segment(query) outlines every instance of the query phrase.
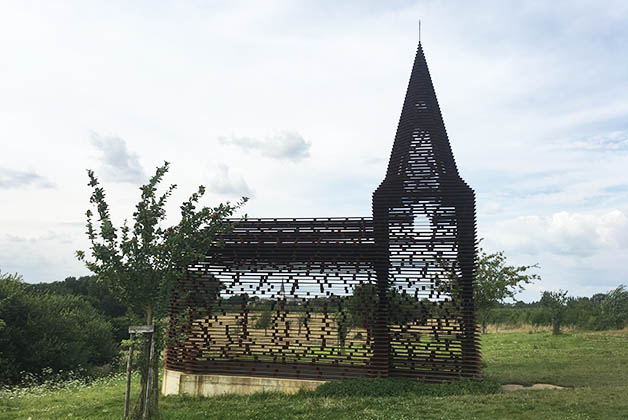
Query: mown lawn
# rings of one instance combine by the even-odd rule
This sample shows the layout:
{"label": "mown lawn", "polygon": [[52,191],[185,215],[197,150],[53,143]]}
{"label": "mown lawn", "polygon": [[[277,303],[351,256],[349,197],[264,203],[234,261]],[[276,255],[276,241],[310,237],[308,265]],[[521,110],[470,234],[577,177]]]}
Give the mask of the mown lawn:
{"label": "mown lawn", "polygon": [[[483,349],[486,377],[493,381],[522,384],[547,383],[571,387],[565,390],[523,391],[508,393],[431,396],[408,394],[392,396],[359,396],[331,397],[308,393],[291,396],[275,394],[261,394],[250,396],[228,396],[209,398],[168,397],[161,400],[162,418],[167,419],[428,419],[628,419],[628,330],[599,333],[571,333],[554,337],[547,333],[504,333],[483,335]],[[0,399],[0,419],[120,419],[122,412],[124,382],[120,380],[112,380],[97,385],[65,391],[57,391],[39,396],[29,395]]]}

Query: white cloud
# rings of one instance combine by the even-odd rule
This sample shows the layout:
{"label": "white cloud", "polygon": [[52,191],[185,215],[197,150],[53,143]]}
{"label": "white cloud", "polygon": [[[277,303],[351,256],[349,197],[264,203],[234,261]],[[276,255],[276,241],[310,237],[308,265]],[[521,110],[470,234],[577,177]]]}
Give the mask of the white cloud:
{"label": "white cloud", "polygon": [[497,247],[506,249],[515,253],[522,253],[536,255],[547,253],[585,257],[609,250],[622,249],[628,248],[628,217],[625,212],[617,209],[613,209],[602,212],[588,213],[572,213],[565,211],[555,213],[550,216],[522,216],[496,223],[486,230],[485,234],[490,243]]}
{"label": "white cloud", "polygon": [[529,286],[518,298],[526,300],[537,299],[542,291],[547,290],[565,289],[575,296],[589,296],[595,293],[608,291],[627,281],[628,275],[628,268],[625,263],[625,257],[628,253],[628,212],[624,209],[608,209],[591,212],[572,212],[562,211],[546,216],[535,215],[521,216],[497,222],[480,231],[485,240],[481,243],[483,248],[490,251],[504,250],[511,263],[518,265],[528,265],[538,263],[541,267],[536,271],[541,277],[541,281]]}
{"label": "white cloud", "polygon": [[484,214],[491,215],[495,215],[503,213],[504,209],[502,205],[498,202],[494,201],[487,201],[482,204],[482,205],[480,209],[478,209],[479,212]]}
{"label": "white cloud", "polygon": [[222,164],[218,164],[209,183],[208,189],[213,192],[223,195],[230,196],[243,197],[243,196],[251,198],[254,196],[254,192],[247,184],[243,177],[230,175],[228,166]]}
{"label": "white cloud", "polygon": [[578,151],[616,153],[619,152],[628,152],[628,130],[617,130],[609,133],[594,135],[587,138],[584,138],[568,140],[563,139],[551,145],[549,145],[548,150],[563,150]]}
{"label": "white cloud", "polygon": [[54,184],[44,177],[38,174],[34,171],[22,171],[5,168],[0,168],[0,189],[14,189],[27,187],[42,188],[53,188]]}
{"label": "white cloud", "polygon": [[297,132],[288,131],[266,137],[264,140],[259,140],[249,137],[241,137],[233,136],[229,138],[223,137],[219,137],[219,141],[224,144],[237,146],[246,152],[253,151],[257,151],[264,156],[277,159],[283,159],[297,161],[304,159],[310,156],[309,151],[311,143],[307,141]]}
{"label": "white cloud", "polygon": [[95,133],[91,133],[91,142],[101,153],[101,157],[105,178],[110,181],[128,183],[134,183],[138,184],[144,182],[146,178],[137,153],[131,152],[127,149],[126,142],[122,138],[115,136],[101,136]]}

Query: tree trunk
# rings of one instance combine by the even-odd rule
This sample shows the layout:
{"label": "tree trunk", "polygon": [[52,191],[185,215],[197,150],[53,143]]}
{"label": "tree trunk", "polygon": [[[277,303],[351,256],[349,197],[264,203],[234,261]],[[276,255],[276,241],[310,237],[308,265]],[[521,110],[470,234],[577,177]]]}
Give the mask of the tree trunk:
{"label": "tree trunk", "polygon": [[[158,375],[159,357],[155,348],[156,347],[155,338],[156,331],[154,331],[146,341],[143,347],[143,352],[144,358],[141,369],[141,378],[140,391],[134,413],[135,420],[145,420],[157,417],[157,403],[159,395],[158,386]],[[153,317],[152,308],[148,307],[146,311],[146,321],[147,325],[153,325]]]}
{"label": "tree trunk", "polygon": [[552,324],[552,334],[555,335],[559,335],[560,333],[560,321],[558,320],[554,320]]}
{"label": "tree trunk", "polygon": [[158,413],[158,405],[160,393],[160,389],[159,384],[160,386],[159,375],[160,355],[156,350],[155,352],[153,366],[153,394],[154,414]]}
{"label": "tree trunk", "polygon": [[147,376],[146,380],[147,386],[145,392],[145,396],[144,409],[142,415],[142,420],[148,420],[152,417],[154,404],[153,403],[153,384],[154,372],[153,368],[154,360],[155,347],[154,332],[150,334],[150,348],[148,360],[147,365]]}
{"label": "tree trunk", "polygon": [[487,332],[487,324],[486,322],[482,322],[482,334],[486,334]]}
{"label": "tree trunk", "polygon": [[129,347],[129,353],[127,361],[126,376],[125,398],[124,417],[126,420],[129,416],[130,391],[131,384],[132,370],[133,345],[134,334],[131,334],[130,339],[131,337],[131,343]]}
{"label": "tree trunk", "polygon": [[141,420],[144,409],[145,400],[147,381],[148,367],[147,365],[148,355],[150,351],[150,343],[147,339],[143,344],[143,348],[141,354],[142,359],[142,363],[137,363],[140,370],[140,388],[139,393],[136,404],[135,403],[133,418],[137,420]]}

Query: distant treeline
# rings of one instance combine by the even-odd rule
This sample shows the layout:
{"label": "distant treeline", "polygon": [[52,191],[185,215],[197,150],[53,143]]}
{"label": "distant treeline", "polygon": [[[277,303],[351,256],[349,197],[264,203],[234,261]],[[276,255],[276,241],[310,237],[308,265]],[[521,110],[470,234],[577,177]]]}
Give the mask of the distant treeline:
{"label": "distant treeline", "polygon": [[[70,277],[58,282],[34,284],[25,283],[20,276],[0,273],[0,383],[18,383],[23,372],[38,373],[46,369],[58,370],[74,370],[79,367],[87,369],[113,362],[120,353],[120,342],[128,337],[128,325],[142,323],[140,317],[128,311],[94,276]],[[548,292],[539,302],[495,306],[491,309],[488,322],[500,326],[548,326],[558,321],[560,325],[589,330],[620,329],[628,325],[628,291],[623,285],[608,293],[556,301]],[[268,329],[271,312],[276,311],[328,313],[336,321],[340,334],[354,327],[368,328],[373,323],[374,309],[377,305],[377,294],[373,285],[364,285],[355,289],[353,295],[342,297],[321,297],[300,301],[289,300],[282,303],[239,295],[214,299],[208,305],[207,314],[218,312],[238,312],[244,309],[256,313],[253,328]],[[393,323],[424,323],[428,318],[453,316],[458,309],[450,303],[421,300],[391,290],[388,302]]]}
{"label": "distant treeline", "polygon": [[[628,325],[628,291],[623,285],[607,293],[599,293],[590,297],[568,297],[560,310],[560,325],[586,330],[598,330],[621,329]],[[490,310],[488,323],[505,327],[518,327],[523,325],[542,326],[551,326],[557,310],[542,300],[530,303],[518,302],[511,304],[498,305]]]}

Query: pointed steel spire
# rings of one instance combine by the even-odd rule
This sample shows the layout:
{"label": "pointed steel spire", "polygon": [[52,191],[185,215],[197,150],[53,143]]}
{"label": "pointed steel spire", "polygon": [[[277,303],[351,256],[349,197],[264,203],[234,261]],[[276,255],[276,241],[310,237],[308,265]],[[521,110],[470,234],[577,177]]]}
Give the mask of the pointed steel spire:
{"label": "pointed steel spire", "polygon": [[457,169],[450,146],[449,141],[421,43],[419,42],[394,142],[387,173],[387,177],[431,178],[435,179],[450,176],[458,177]]}

